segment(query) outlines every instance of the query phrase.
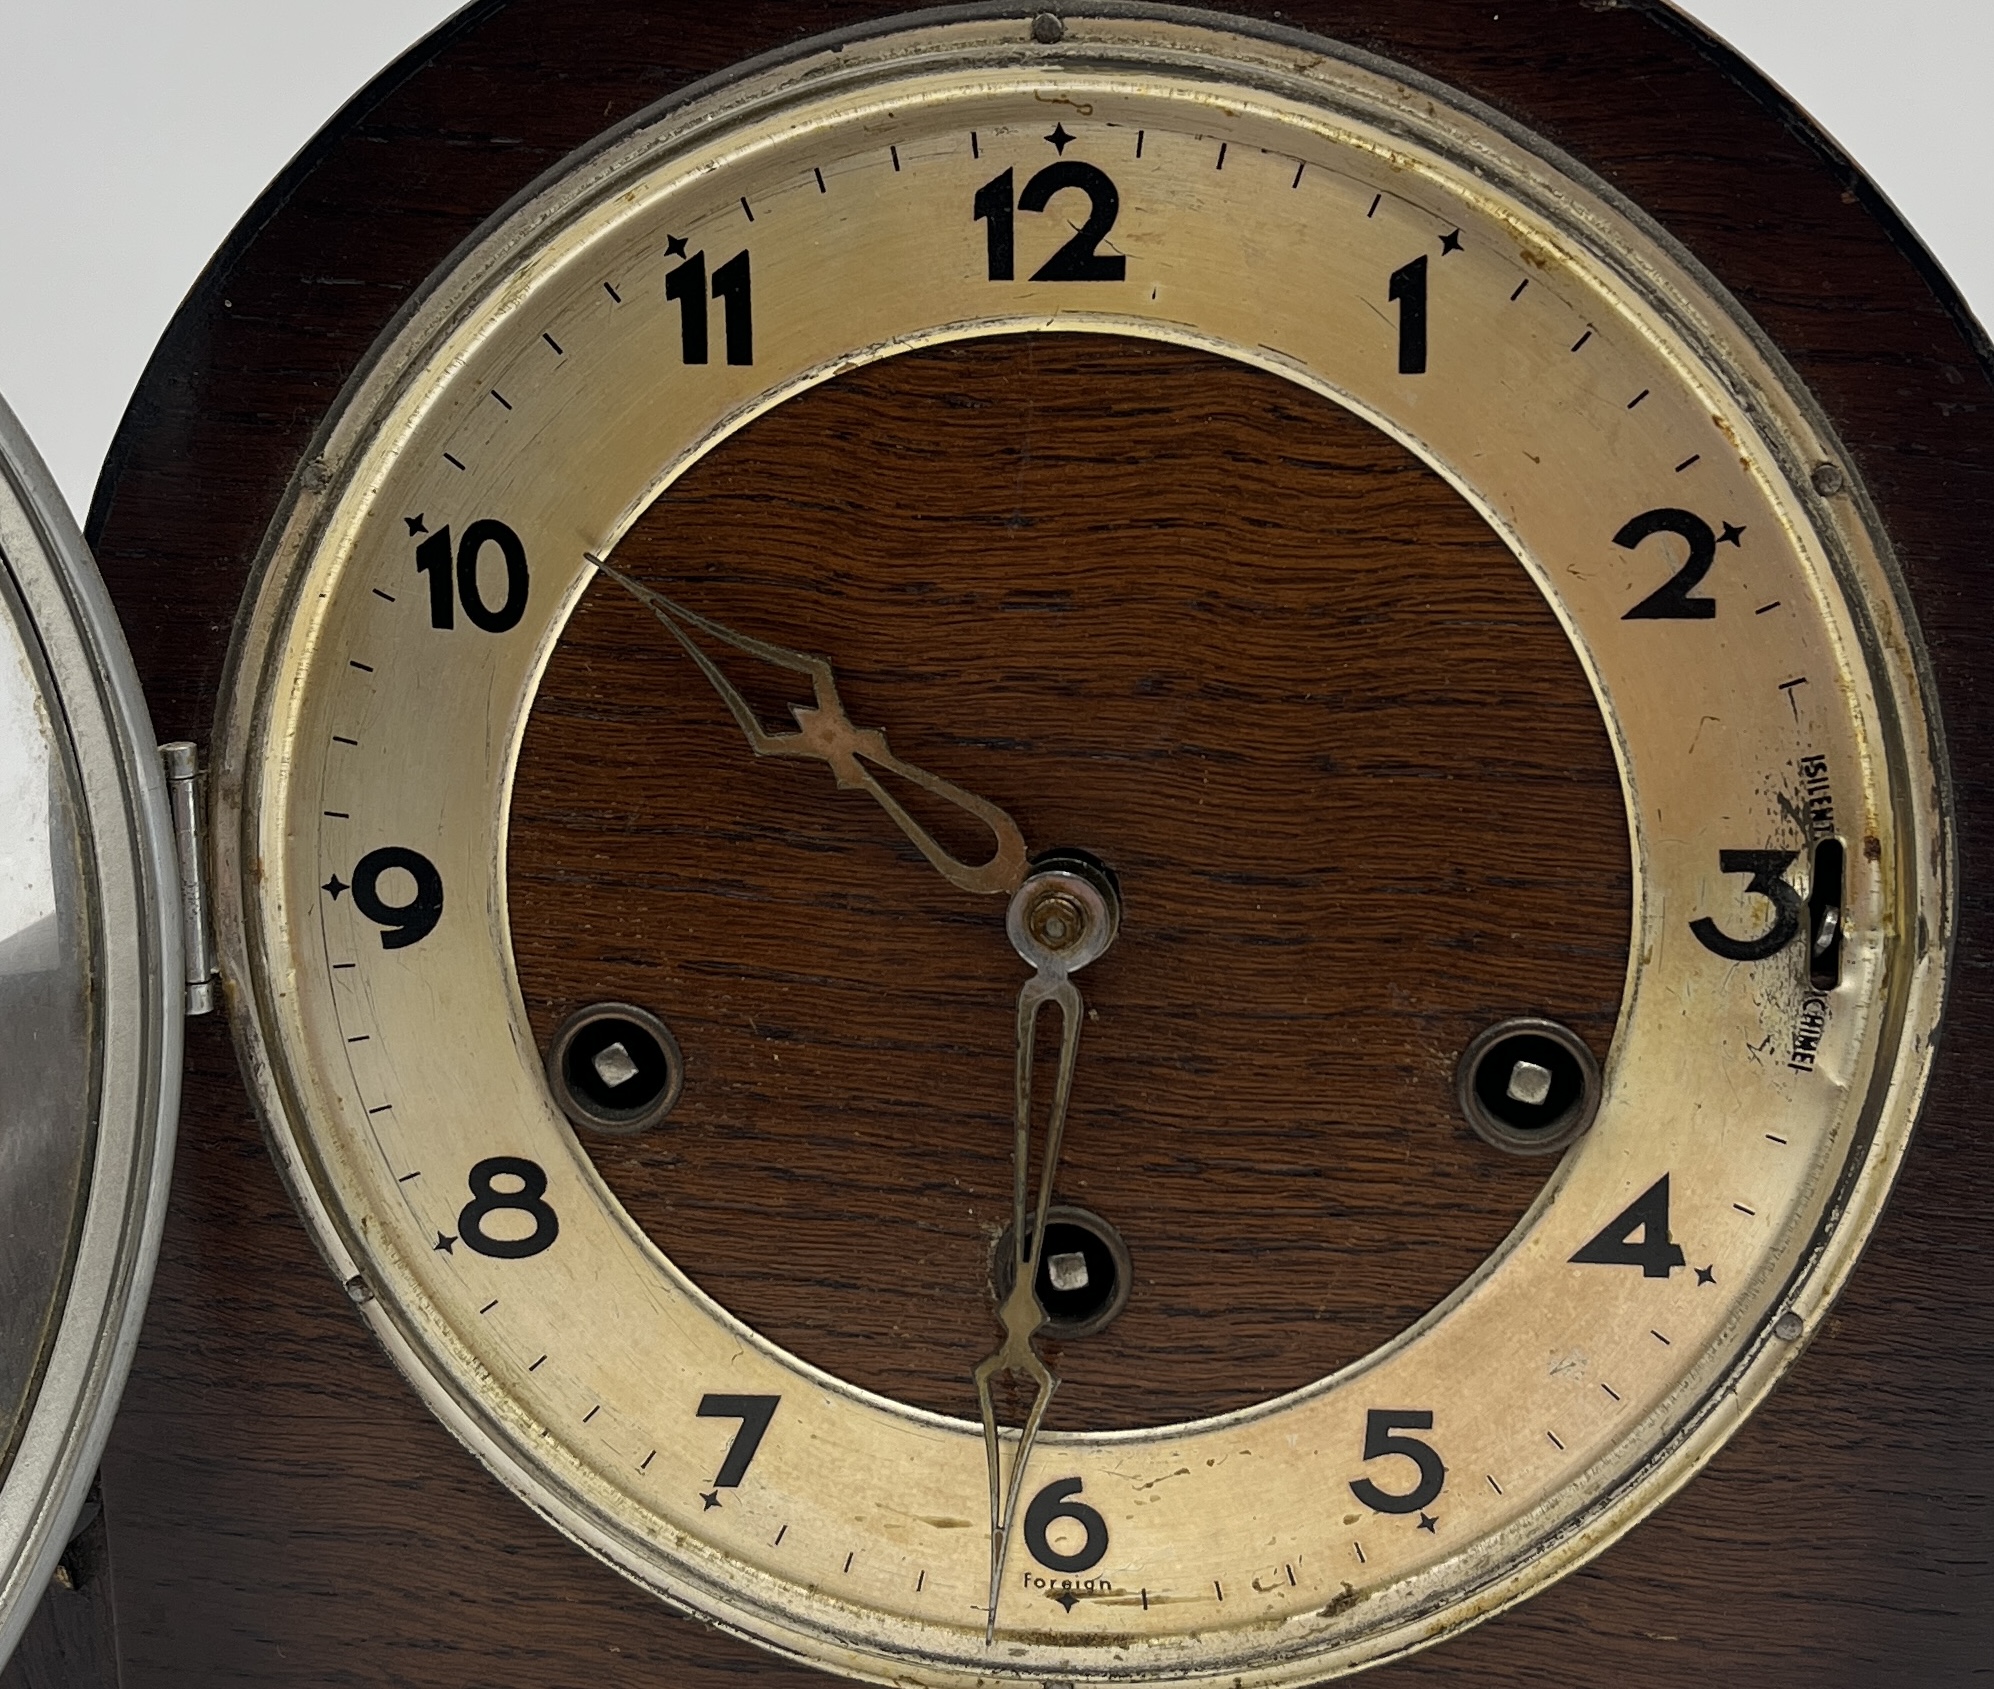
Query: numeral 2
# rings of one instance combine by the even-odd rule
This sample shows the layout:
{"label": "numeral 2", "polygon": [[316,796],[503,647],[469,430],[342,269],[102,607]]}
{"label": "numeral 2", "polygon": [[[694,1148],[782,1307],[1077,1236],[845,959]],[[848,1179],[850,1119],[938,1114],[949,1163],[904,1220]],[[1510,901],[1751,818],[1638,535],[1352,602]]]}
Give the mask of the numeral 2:
{"label": "numeral 2", "polygon": [[697,1409],[698,1417],[728,1418],[740,1420],[740,1426],[725,1455],[713,1483],[713,1489],[737,1487],[747,1472],[781,1400],[780,1395],[744,1395],[709,1393],[702,1397]]}
{"label": "numeral 2", "polygon": [[[689,365],[709,362],[707,258],[703,251],[693,254],[665,276],[665,297],[680,304],[682,361]],[[725,361],[732,366],[753,364],[752,295],[749,252],[745,249],[712,272],[711,296],[724,302]]]}
{"label": "numeral 2", "polygon": [[[1127,273],[1124,255],[1098,253],[1098,244],[1111,232],[1119,212],[1119,192],[1112,180],[1096,166],[1077,160],[1062,160],[1037,171],[1014,202],[1016,211],[1043,213],[1055,193],[1074,187],[1088,193],[1091,212],[1083,225],[1029,278],[1035,281],[1122,281]],[[1015,279],[1013,171],[1008,169],[981,187],[974,198],[972,221],[986,222],[987,273],[991,281],[1007,281]]]}
{"label": "numeral 2", "polygon": [[1614,535],[1614,545],[1632,551],[1653,535],[1667,533],[1687,541],[1690,554],[1679,570],[1657,589],[1624,614],[1623,619],[1710,619],[1716,615],[1717,605],[1714,599],[1688,597],[1689,592],[1702,581],[1714,561],[1717,536],[1704,519],[1686,510],[1667,507],[1651,510],[1631,519]]}

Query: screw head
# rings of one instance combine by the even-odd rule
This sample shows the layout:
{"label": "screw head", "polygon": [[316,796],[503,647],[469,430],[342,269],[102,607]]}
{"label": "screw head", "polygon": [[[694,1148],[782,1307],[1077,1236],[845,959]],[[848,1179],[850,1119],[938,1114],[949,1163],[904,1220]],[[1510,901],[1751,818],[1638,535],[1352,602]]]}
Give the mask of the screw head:
{"label": "screw head", "polygon": [[1814,490],[1823,497],[1831,497],[1845,491],[1846,479],[1838,464],[1824,461],[1813,468],[1810,479]]}
{"label": "screw head", "polygon": [[1062,21],[1054,12],[1039,12],[1032,20],[1031,33],[1034,41],[1047,45],[1054,44],[1063,39],[1065,29]]}
{"label": "screw head", "polygon": [[1087,913],[1078,900],[1063,890],[1050,890],[1034,902],[1027,917],[1028,931],[1049,950],[1062,953],[1073,948],[1084,938],[1087,927]]}

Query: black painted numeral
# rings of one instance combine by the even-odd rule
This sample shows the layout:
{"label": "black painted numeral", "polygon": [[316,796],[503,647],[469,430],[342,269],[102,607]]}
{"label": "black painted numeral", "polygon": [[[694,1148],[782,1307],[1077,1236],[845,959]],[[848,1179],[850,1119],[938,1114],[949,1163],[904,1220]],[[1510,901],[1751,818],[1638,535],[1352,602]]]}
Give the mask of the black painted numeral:
{"label": "black painted numeral", "polygon": [[723,301],[723,319],[726,361],[731,365],[751,365],[753,361],[752,298],[749,252],[744,249],[713,272],[712,297]]}
{"label": "black painted numeral", "polygon": [[1440,1495],[1446,1479],[1446,1468],[1438,1452],[1427,1442],[1398,1434],[1404,1430],[1430,1430],[1435,1418],[1429,1410],[1369,1410],[1362,1457],[1366,1462],[1389,1455],[1403,1456],[1415,1462],[1420,1478],[1413,1490],[1399,1495],[1381,1489],[1367,1477],[1350,1481],[1349,1489],[1361,1503],[1379,1513],[1402,1514],[1422,1511]]}
{"label": "black painted numeral", "polygon": [[[362,915],[384,929],[380,935],[383,948],[392,950],[414,945],[434,930],[442,914],[444,895],[440,874],[430,860],[412,849],[389,845],[369,852],[354,865],[352,887],[354,903]],[[381,895],[380,882],[383,875],[396,869],[408,873],[414,884],[414,896],[405,904],[389,904]]]}
{"label": "black painted numeral", "polygon": [[1691,932],[1709,951],[1733,961],[1761,961],[1776,954],[1798,938],[1803,926],[1804,906],[1798,891],[1781,876],[1799,852],[1772,850],[1719,850],[1719,867],[1725,874],[1749,874],[1746,892],[1767,898],[1774,907],[1773,921],[1765,933],[1753,939],[1736,939],[1723,932],[1709,917],[1700,917],[1690,923]]}
{"label": "black painted numeral", "polygon": [[1666,1173],[1607,1224],[1569,1259],[1572,1263],[1640,1267],[1645,1277],[1667,1279],[1674,1269],[1687,1265],[1683,1249],[1670,1238],[1669,1177]]}
{"label": "black painted numeral", "polygon": [[[456,607],[460,602],[471,625],[490,633],[505,633],[519,624],[525,612],[530,586],[530,573],[524,544],[509,526],[492,518],[471,522],[453,549],[451,528],[447,526],[423,540],[416,550],[415,568],[428,578],[431,624],[438,629],[454,628]],[[503,598],[495,608],[484,598],[479,571],[480,557],[487,547],[496,547],[505,569],[506,586]]]}
{"label": "black painted numeral", "polygon": [[697,1416],[738,1419],[741,1425],[730,1445],[713,1482],[714,1489],[739,1486],[757,1452],[781,1399],[779,1395],[745,1395],[710,1393],[703,1396],[697,1408]]}
{"label": "black painted numeral", "polygon": [[973,221],[988,222],[986,233],[988,278],[993,281],[1011,281],[1015,276],[1014,235],[1014,171],[1008,168],[977,191],[973,204]]}
{"label": "black painted numeral", "polygon": [[1714,561],[1717,536],[1705,520],[1686,510],[1666,507],[1651,510],[1631,519],[1614,535],[1614,545],[1632,551],[1652,536],[1667,533],[1686,540],[1690,551],[1684,564],[1664,584],[1624,614],[1623,619],[1711,619],[1718,613],[1716,600],[1687,596],[1702,581]]}
{"label": "black painted numeral", "polygon": [[[471,1168],[467,1182],[473,1198],[461,1209],[457,1224],[461,1240],[477,1253],[493,1258],[520,1259],[535,1256],[551,1246],[560,1232],[557,1214],[544,1200],[548,1186],[547,1174],[537,1163],[521,1157],[501,1156],[481,1160]],[[525,1237],[494,1237],[484,1229],[484,1219],[498,1213],[518,1213],[530,1217],[534,1229]],[[500,1178],[518,1182],[517,1190],[499,1190],[496,1183]]]}
{"label": "black painted numeral", "polygon": [[1400,305],[1398,368],[1401,374],[1424,374],[1428,364],[1428,257],[1422,255],[1394,272],[1389,281],[1388,299]]}
{"label": "black painted numeral", "polygon": [[[723,335],[726,361],[731,365],[753,364],[752,290],[749,252],[744,249],[712,272],[711,297],[723,301]],[[690,366],[709,362],[707,257],[703,251],[693,254],[665,275],[665,297],[680,304],[682,361]]]}
{"label": "black painted numeral", "polygon": [[[1024,1537],[1027,1549],[1039,1563],[1054,1571],[1071,1574],[1086,1572],[1101,1561],[1109,1546],[1109,1530],[1101,1514],[1087,1503],[1074,1499],[1082,1490],[1084,1481],[1076,1477],[1050,1482],[1039,1491],[1026,1510]],[[1062,1553],[1052,1547],[1047,1536],[1050,1525],[1063,1518],[1076,1522],[1084,1532],[1084,1543],[1073,1554]]]}
{"label": "black painted numeral", "polygon": [[[1015,211],[1042,213],[1056,194],[1071,188],[1087,193],[1091,205],[1086,221],[1030,278],[1035,281],[1120,281],[1126,278],[1126,256],[1098,252],[1099,243],[1111,232],[1119,213],[1119,192],[1112,179],[1097,167],[1079,160],[1060,160],[1036,172],[1015,200]],[[1009,281],[1015,278],[1013,172],[1008,169],[981,187],[974,198],[972,221],[986,222],[987,271],[990,281]]]}

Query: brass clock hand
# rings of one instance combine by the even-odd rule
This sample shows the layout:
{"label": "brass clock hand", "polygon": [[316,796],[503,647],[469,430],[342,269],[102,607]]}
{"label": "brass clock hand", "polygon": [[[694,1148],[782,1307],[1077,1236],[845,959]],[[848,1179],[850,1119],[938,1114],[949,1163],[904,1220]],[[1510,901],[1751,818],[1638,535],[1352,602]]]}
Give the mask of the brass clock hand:
{"label": "brass clock hand", "polygon": [[[972,893],[1014,892],[1023,880],[1027,854],[1020,830],[1004,809],[892,754],[882,731],[855,727],[838,695],[833,668],[827,660],[744,635],[689,610],[587,552],[588,561],[647,605],[707,678],[726,705],[756,755],[815,758],[829,764],[840,788],[866,790],[929,862],[953,884]],[[689,627],[764,662],[811,678],[815,703],[791,706],[799,732],[768,733],[747,701],[691,637]],[[877,780],[868,763],[906,780],[979,819],[996,838],[994,854],[982,865],[967,864],[944,848]]]}
{"label": "brass clock hand", "polygon": [[[1005,1341],[974,1370],[986,1452],[991,1528],[991,1566],[985,1643],[993,1642],[1003,1570],[1016,1525],[1029,1456],[1058,1381],[1032,1345],[1046,1318],[1035,1285],[1075,1069],[1084,1005],[1070,975],[1104,952],[1119,926],[1119,900],[1113,878],[1090,859],[1057,852],[1042,858],[1014,895],[1007,916],[1007,932],[1020,955],[1036,969],[1019,990],[1016,1019],[1015,1114],[1011,1284],[998,1313]],[[1060,1053],[1046,1133],[1035,1206],[1028,1217],[1034,1060],[1039,1013],[1051,1002],[1061,1013]],[[1001,1440],[992,1391],[994,1379],[1005,1374],[1027,1377],[1035,1384],[1033,1402],[1020,1433],[1007,1486],[1003,1479]]]}

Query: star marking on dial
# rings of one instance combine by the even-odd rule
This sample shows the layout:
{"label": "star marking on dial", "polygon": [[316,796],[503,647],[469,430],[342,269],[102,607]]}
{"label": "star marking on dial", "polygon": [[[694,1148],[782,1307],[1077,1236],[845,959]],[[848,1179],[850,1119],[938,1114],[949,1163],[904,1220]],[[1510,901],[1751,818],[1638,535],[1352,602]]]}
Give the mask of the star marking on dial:
{"label": "star marking on dial", "polygon": [[448,1254],[454,1254],[454,1246],[458,1239],[454,1234],[444,1234],[439,1231],[437,1235],[437,1240],[433,1246],[433,1251],[439,1251]]}
{"label": "star marking on dial", "polygon": [[1714,1270],[1714,1263],[1695,1269],[1696,1275],[1696,1281],[1698,1285],[1714,1285],[1715,1281]]}
{"label": "star marking on dial", "polygon": [[410,537],[427,532],[425,517],[421,512],[411,517],[403,518]]}
{"label": "star marking on dial", "polygon": [[335,872],[331,878],[322,885],[321,889],[327,892],[336,902],[339,898],[349,887]]}
{"label": "star marking on dial", "polygon": [[1443,255],[1460,251],[1462,248],[1461,231],[1457,228],[1443,235],[1440,244]]}
{"label": "star marking on dial", "polygon": [[683,258],[688,257],[688,242],[684,237],[668,236],[666,243],[666,257]]}
{"label": "star marking on dial", "polygon": [[1422,1512],[1419,1518],[1417,1528],[1430,1534],[1437,1534],[1437,1518]]}
{"label": "star marking on dial", "polygon": [[1723,525],[1722,531],[1718,537],[1720,543],[1729,543],[1736,547],[1741,547],[1742,535],[1746,530],[1744,526],[1731,523],[1727,521]]}
{"label": "star marking on dial", "polygon": [[721,1500],[716,1489],[711,1491],[701,1493],[701,1498],[703,1505],[703,1510],[709,1510],[721,1506]]}
{"label": "star marking on dial", "polygon": [[1061,1592],[1052,1597],[1061,1604],[1064,1610],[1070,1613],[1072,1608],[1079,1600],[1080,1596],[1072,1592]]}
{"label": "star marking on dial", "polygon": [[1051,133],[1044,137],[1053,146],[1062,157],[1066,146],[1076,138],[1064,130],[1063,123],[1059,123]]}

